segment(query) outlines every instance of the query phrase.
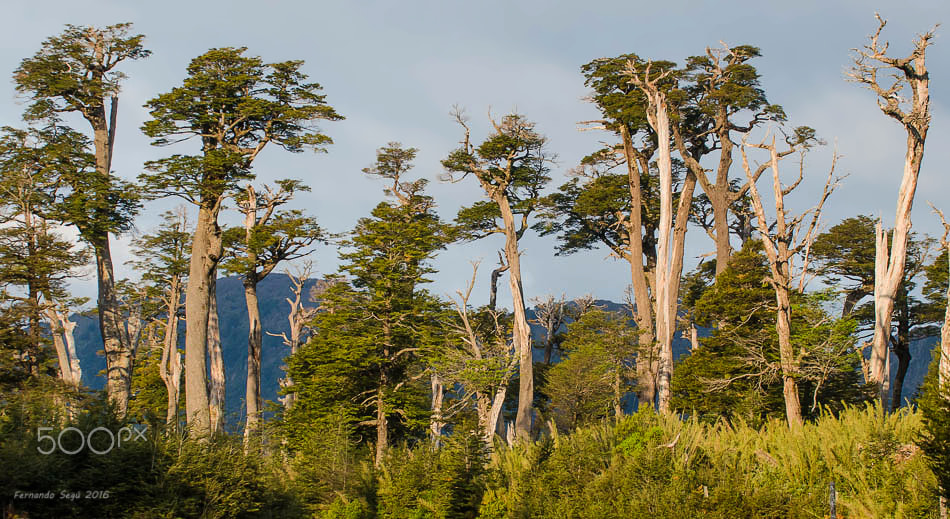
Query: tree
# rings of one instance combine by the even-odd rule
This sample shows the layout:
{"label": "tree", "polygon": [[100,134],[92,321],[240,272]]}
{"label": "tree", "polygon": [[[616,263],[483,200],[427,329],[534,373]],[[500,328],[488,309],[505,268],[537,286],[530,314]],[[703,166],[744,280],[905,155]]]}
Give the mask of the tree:
{"label": "tree", "polygon": [[941,329],[940,354],[938,364],[938,387],[945,387],[950,381],[950,284],[947,279],[950,275],[950,269],[941,271],[940,266],[945,263],[950,267],[950,225],[945,218],[943,213],[934,207],[934,211],[939,215],[944,228],[944,232],[940,240],[943,251],[934,263],[934,268],[928,272],[929,282],[926,289],[933,294],[932,299],[941,300],[940,295],[934,294],[940,285],[943,285],[942,301],[945,307],[944,321]]}
{"label": "tree", "polygon": [[[672,126],[676,148],[689,169],[698,181],[712,210],[713,227],[704,226],[716,243],[716,276],[726,268],[731,254],[729,211],[741,207],[749,187],[749,180],[738,186],[729,178],[733,157],[732,132],[747,133],[765,121],[785,121],[785,114],[780,106],[769,104],[760,85],[757,70],[747,62],[761,55],[758,48],[747,45],[732,47],[724,44],[722,49],[707,48],[705,55],[689,57],[684,72],[688,80],[684,90],[687,96],[679,114],[681,122]],[[715,179],[712,183],[700,163],[702,157],[717,150],[719,154]],[[741,114],[749,114],[749,121],[742,127],[733,120]]]}
{"label": "tree", "polygon": [[111,176],[120,83],[126,76],[116,68],[122,61],[144,59],[151,53],[142,47],[143,35],[129,35],[130,22],[100,28],[68,25],[61,35],[48,38],[34,56],[23,60],[13,75],[17,91],[28,95],[32,101],[26,116],[32,119],[45,119],[62,112],[77,112],[92,126],[93,134],[95,173],[73,176],[74,203],[70,205],[65,221],[78,227],[81,237],[91,245],[96,259],[99,323],[107,364],[107,391],[121,417],[125,414],[130,388],[132,353],[122,329],[123,325],[116,293],[109,234],[128,231],[137,205],[135,192],[126,184]]}
{"label": "tree", "polygon": [[182,370],[181,355],[178,348],[179,338],[179,324],[182,298],[187,282],[190,247],[189,239],[191,235],[185,207],[180,205],[176,210],[163,213],[161,225],[151,234],[144,235],[133,241],[133,247],[137,260],[130,263],[141,272],[142,280],[149,284],[149,291],[161,302],[161,310],[157,318],[163,329],[160,356],[154,369],[166,388],[166,425],[173,427],[178,427],[180,389]]}
{"label": "tree", "polygon": [[[609,312],[594,307],[580,315],[578,319],[570,324],[563,345],[567,359],[553,368],[550,375],[548,390],[566,387],[575,382],[579,387],[586,380],[596,386],[607,384],[603,396],[618,420],[623,413],[623,399],[635,377],[639,330],[629,326],[629,316],[619,312]],[[576,380],[563,376],[576,371],[578,365],[590,367],[590,372]],[[564,390],[556,390],[552,395],[552,406],[557,410],[558,395],[564,395]],[[605,406],[600,406],[598,411],[602,412]],[[598,391],[592,391],[591,396],[596,395]],[[576,424],[576,419],[571,421]]]}
{"label": "tree", "polygon": [[477,237],[498,233],[505,236],[504,254],[509,270],[509,286],[513,301],[513,342],[519,356],[519,394],[515,428],[518,435],[524,437],[530,436],[534,393],[533,355],[530,331],[525,311],[519,241],[527,230],[529,217],[540,206],[540,192],[549,180],[547,166],[554,158],[546,151],[546,139],[535,131],[534,125],[519,114],[508,114],[499,122],[491,120],[495,132],[476,148],[470,141],[470,132],[465,119],[459,110],[453,114],[466,133],[461,146],[441,162],[450,178],[457,174],[456,181],[470,175],[476,178],[489,200],[480,202],[459,211],[457,222],[470,231],[470,236]]}
{"label": "tree", "polygon": [[568,303],[563,295],[559,299],[555,299],[553,295],[548,295],[543,298],[534,298],[536,318],[530,322],[540,325],[545,333],[542,345],[544,349],[544,364],[550,365],[553,350],[563,341],[563,335],[560,330],[567,320],[569,311]]}
{"label": "tree", "polygon": [[323,239],[323,232],[314,219],[304,216],[299,210],[282,211],[276,209],[289,202],[297,191],[309,191],[307,187],[294,180],[282,180],[277,183],[277,188],[266,187],[260,194],[249,184],[237,199],[237,203],[244,216],[244,226],[231,228],[224,232],[223,241],[228,258],[221,265],[224,271],[238,274],[243,280],[249,323],[248,348],[248,365],[246,391],[246,424],[244,432],[245,445],[249,447],[252,441],[261,441],[260,416],[263,405],[260,388],[262,336],[261,320],[256,286],[281,263],[301,258],[310,253],[306,249],[314,243]]}
{"label": "tree", "polygon": [[[298,269],[284,271],[291,281],[291,290],[293,297],[285,299],[291,307],[287,317],[289,324],[290,336],[283,332],[277,334],[265,332],[269,335],[281,338],[284,345],[290,349],[290,356],[294,355],[300,346],[304,344],[312,330],[310,324],[318,312],[318,307],[306,306],[304,298],[305,287],[313,272],[313,263],[308,260]],[[293,404],[296,394],[285,390],[294,384],[289,376],[278,381],[283,393],[281,402],[286,411]],[[320,289],[314,285],[307,297],[307,302],[314,302],[320,294],[326,287],[325,282]]]}
{"label": "tree", "polygon": [[53,339],[61,379],[72,385],[78,386],[80,371],[71,333],[74,324],[68,320],[68,308],[82,302],[68,297],[65,287],[66,280],[77,275],[76,270],[87,263],[88,257],[84,249],[78,249],[55,232],[56,219],[62,211],[62,177],[70,171],[81,171],[87,157],[82,154],[82,137],[67,129],[54,126],[40,129],[21,130],[5,127],[0,135],[0,267],[0,293],[5,304],[6,321],[24,331],[10,338],[12,343],[22,345],[24,349],[17,354],[31,375],[39,375],[48,357],[47,340]]}
{"label": "tree", "polygon": [[147,102],[152,118],[144,124],[143,130],[159,147],[194,137],[200,138],[201,155],[176,155],[147,164],[148,172],[140,177],[145,187],[155,196],[178,196],[198,206],[199,212],[194,234],[185,305],[187,322],[185,347],[186,409],[188,423],[199,436],[211,432],[205,358],[207,353],[209,312],[212,285],[223,251],[218,216],[224,199],[238,190],[239,183],[253,179],[252,164],[261,151],[270,143],[291,152],[300,152],[307,148],[322,152],[332,141],[314,125],[321,120],[338,120],[342,118],[327,104],[318,84],[306,82],[308,76],[301,72],[302,60],[265,64],[260,58],[245,56],[246,48],[220,48],[211,50],[191,61],[187,70],[188,76],[180,86]]}
{"label": "tree", "polygon": [[[737,417],[756,423],[774,417],[785,416],[784,387],[782,364],[776,327],[777,305],[774,290],[767,281],[772,273],[760,240],[753,240],[735,253],[727,270],[699,295],[693,309],[695,319],[701,324],[716,324],[710,336],[699,339],[702,345],[681,362],[673,386],[675,409],[712,421]],[[823,405],[838,409],[842,402],[858,402],[865,397],[858,385],[858,356],[853,335],[856,323],[850,318],[834,319],[821,307],[827,303],[827,293],[803,294],[793,290],[790,294],[791,313],[790,342],[802,358],[796,380],[800,397],[812,404],[802,409],[803,416],[817,417]]]}
{"label": "tree", "polygon": [[[804,178],[804,153],[816,142],[813,129],[799,126],[792,137],[785,137],[790,150],[800,152],[800,166],[798,179],[788,186],[783,186],[780,179],[779,165],[780,153],[776,146],[774,136],[769,144],[763,142],[752,147],[769,151],[769,160],[753,171],[749,163],[745,138],[741,148],[743,169],[749,182],[749,191],[755,213],[760,239],[767,254],[770,270],[768,281],[774,290],[777,304],[775,326],[778,339],[787,420],[790,427],[801,426],[802,418],[797,379],[801,368],[802,353],[796,354],[791,339],[791,323],[792,317],[791,294],[793,290],[794,257],[811,245],[824,203],[838,184],[833,175],[837,158],[836,150],[822,195],[815,207],[796,216],[787,215],[784,198],[797,187]],[[772,225],[767,218],[761,196],[756,186],[756,179],[766,167],[772,170],[773,197],[775,206],[775,219]],[[804,221],[810,213],[812,220],[803,228]]]}
{"label": "tree", "polygon": [[507,393],[509,383],[514,374],[519,358],[512,341],[508,340],[511,325],[510,314],[499,313],[489,306],[473,313],[468,302],[475,283],[478,267],[475,261],[472,276],[465,290],[457,291],[458,298],[453,303],[458,318],[448,322],[453,331],[434,361],[434,369],[445,382],[460,385],[462,394],[457,399],[463,406],[473,398],[481,436],[486,445],[492,446]]}
{"label": "tree", "polygon": [[672,73],[668,69],[651,77],[652,63],[647,63],[645,67],[638,67],[631,61],[627,66],[631,82],[643,91],[647,98],[647,121],[657,135],[658,151],[657,167],[660,183],[660,212],[658,230],[657,260],[653,290],[656,306],[656,338],[659,348],[657,376],[657,410],[668,413],[671,399],[670,385],[673,369],[672,341],[676,323],[680,283],[682,274],[685,237],[696,179],[691,169],[688,173],[678,201],[675,230],[673,226],[673,180],[670,138],[670,122],[666,88],[662,81]]}
{"label": "tree", "polygon": [[[857,305],[867,296],[873,294],[875,245],[874,231],[875,221],[871,217],[862,215],[844,220],[816,238],[809,251],[817,265],[816,273],[822,275],[831,283],[840,284],[843,280],[849,283],[841,288],[845,294],[842,317],[853,315],[859,323],[860,332],[873,331],[875,319],[873,303]],[[893,316],[893,328],[895,332],[890,339],[892,350],[898,358],[898,365],[891,397],[891,409],[897,409],[903,401],[903,382],[911,361],[910,343],[914,340],[933,335],[932,323],[940,319],[940,313],[933,306],[918,299],[914,294],[918,277],[925,270],[931,244],[929,239],[920,239],[912,232],[908,238],[904,277],[898,289]],[[862,357],[862,369],[865,379],[869,379],[868,364]],[[866,341],[864,348],[871,344]]]}
{"label": "tree", "polygon": [[323,294],[319,313],[313,323],[315,334],[288,362],[288,376],[294,382],[290,389],[297,393],[295,405],[287,412],[290,427],[318,421],[340,409],[356,419],[359,426],[373,428],[375,433],[375,463],[381,463],[395,434],[416,427],[429,411],[423,409],[420,387],[414,382],[428,374],[419,359],[441,341],[439,321],[443,305],[422,288],[432,271],[431,259],[455,237],[450,227],[441,222],[434,210],[434,201],[423,193],[426,180],[404,181],[417,150],[391,143],[377,151],[377,163],[364,172],[393,181],[388,191],[395,200],[382,202],[374,208],[370,217],[360,219],[350,238],[342,242],[340,273],[349,274],[351,282],[334,282]]}
{"label": "tree", "polygon": [[[877,30],[869,38],[869,43],[861,49],[855,49],[854,65],[848,76],[876,94],[879,107],[884,114],[900,122],[907,134],[903,174],[898,196],[893,235],[890,248],[887,244],[887,237],[880,222],[876,228],[875,282],[874,292],[875,310],[875,327],[869,368],[870,378],[868,382],[878,385],[881,402],[884,407],[889,383],[888,342],[891,335],[891,319],[899,285],[903,279],[908,238],[911,226],[910,218],[930,120],[929,75],[926,66],[926,50],[935,34],[933,29],[919,36],[914,43],[914,50],[905,58],[895,58],[887,55],[888,42],[880,43],[880,35],[887,22],[876,14],[879,24]],[[879,74],[883,69],[892,71],[893,82],[887,87],[881,85]],[[904,100],[908,89],[910,93],[909,107]]]}

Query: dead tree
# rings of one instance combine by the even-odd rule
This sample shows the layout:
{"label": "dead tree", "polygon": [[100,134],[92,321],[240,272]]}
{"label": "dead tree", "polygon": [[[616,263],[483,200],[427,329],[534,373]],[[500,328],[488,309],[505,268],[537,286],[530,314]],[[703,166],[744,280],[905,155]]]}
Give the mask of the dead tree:
{"label": "dead tree", "polygon": [[565,323],[568,316],[568,304],[563,294],[560,299],[555,299],[553,295],[548,295],[543,298],[534,298],[536,318],[530,322],[540,325],[545,331],[543,346],[544,348],[544,364],[550,365],[553,349],[559,344],[558,335],[558,331]]}
{"label": "dead tree", "polygon": [[[268,335],[281,338],[284,345],[290,349],[290,355],[294,355],[307,338],[310,329],[309,324],[319,311],[319,307],[308,307],[304,305],[304,287],[312,274],[313,266],[312,261],[306,261],[301,268],[285,271],[291,282],[291,291],[294,297],[285,299],[290,306],[288,317],[290,336],[283,332],[277,334],[270,332],[266,332]],[[290,392],[281,398],[281,402],[286,410],[290,408],[296,398],[296,392]],[[291,387],[293,383],[289,376],[279,380],[280,388],[286,388]],[[311,302],[315,299],[316,289],[310,295]]]}
{"label": "dead tree", "polygon": [[[767,255],[771,274],[768,280],[776,293],[776,329],[778,336],[781,370],[787,421],[790,427],[802,425],[802,418],[797,379],[800,375],[803,352],[796,353],[791,343],[791,294],[793,290],[794,258],[810,245],[825,202],[839,183],[833,176],[837,157],[836,152],[820,199],[816,206],[794,217],[790,217],[785,208],[785,197],[798,187],[804,177],[804,154],[814,141],[811,129],[798,129],[794,138],[785,138],[789,147],[800,152],[799,176],[791,185],[783,186],[780,179],[779,164],[782,155],[777,149],[774,136],[767,145],[765,140],[758,144],[750,145],[743,139],[741,150],[743,168],[749,181],[749,191],[758,226],[759,236]],[[767,167],[772,170],[772,183],[775,208],[775,219],[773,225],[768,222],[761,196],[754,181]],[[749,163],[747,152],[748,147],[766,150],[769,154],[769,161],[753,170]],[[804,221],[811,214],[811,219],[804,233],[801,232]]]}
{"label": "dead tree", "polygon": [[43,309],[43,314],[47,321],[52,335],[59,365],[61,378],[68,384],[74,387],[79,387],[81,380],[81,371],[79,359],[77,355],[73,331],[78,323],[69,320],[68,309],[61,307],[55,307],[51,305]]}
{"label": "dead tree", "polygon": [[[889,43],[879,41],[887,21],[876,15],[879,24],[877,29],[863,48],[855,50],[854,65],[848,74],[850,79],[863,85],[876,94],[878,106],[884,114],[900,122],[907,134],[903,175],[898,195],[892,242],[888,248],[887,236],[880,221],[876,228],[875,284],[874,290],[875,318],[874,336],[872,340],[868,382],[877,385],[882,406],[886,408],[889,379],[889,359],[888,344],[891,333],[891,320],[898,289],[904,276],[907,245],[911,227],[911,213],[930,120],[929,76],[925,60],[926,51],[934,35],[934,28],[914,40],[914,50],[905,58],[895,58],[887,55]],[[882,86],[883,77],[878,76],[883,71],[890,72],[891,84]],[[910,99],[904,97],[909,89]]]}

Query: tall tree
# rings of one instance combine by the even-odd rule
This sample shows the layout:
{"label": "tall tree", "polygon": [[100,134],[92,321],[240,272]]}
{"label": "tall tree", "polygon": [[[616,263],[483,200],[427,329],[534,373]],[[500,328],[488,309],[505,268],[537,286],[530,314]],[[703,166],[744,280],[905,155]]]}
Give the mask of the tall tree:
{"label": "tall tree", "polygon": [[183,294],[187,283],[191,231],[184,205],[162,214],[162,223],[150,234],[146,234],[133,241],[133,248],[137,259],[131,264],[141,272],[143,281],[149,284],[149,289],[161,303],[161,310],[157,318],[163,329],[158,374],[166,389],[167,398],[166,413],[166,424],[172,427],[178,427],[180,389],[182,370],[181,355],[178,348],[180,315]]}
{"label": "tall tree", "polygon": [[130,389],[132,354],[125,332],[116,292],[109,234],[128,230],[135,207],[134,191],[118,184],[111,174],[120,84],[126,76],[116,68],[124,61],[142,59],[151,53],[142,46],[144,35],[130,35],[131,23],[122,23],[101,28],[68,25],[62,34],[48,38],[34,56],[23,60],[13,75],[17,91],[28,95],[33,102],[27,110],[27,117],[39,119],[63,112],[77,112],[90,123],[94,138],[95,174],[82,178],[84,186],[74,185],[83,203],[74,205],[67,221],[77,226],[83,239],[91,245],[96,257],[99,323],[107,364],[107,391],[120,416],[125,415]]}
{"label": "tall tree", "polygon": [[[797,379],[800,375],[803,354],[795,352],[791,337],[792,308],[791,295],[794,289],[794,257],[811,245],[824,203],[838,184],[833,175],[837,158],[836,150],[822,195],[815,207],[795,216],[788,215],[785,205],[785,197],[797,187],[804,178],[804,153],[816,142],[813,129],[799,126],[792,137],[785,138],[789,149],[800,152],[801,160],[798,179],[788,186],[782,186],[779,169],[780,153],[773,137],[770,143],[763,142],[752,146],[769,152],[769,160],[754,170],[750,166],[746,150],[747,145],[744,139],[741,150],[743,168],[749,183],[749,191],[755,213],[759,236],[767,255],[771,276],[767,279],[776,294],[776,317],[775,326],[778,339],[787,423],[791,428],[803,424]],[[775,219],[771,224],[766,214],[762,198],[756,186],[756,179],[766,167],[772,170],[772,192],[775,209]],[[804,220],[810,215],[811,221],[805,227]]]}
{"label": "tall tree", "polygon": [[509,286],[513,302],[513,342],[519,356],[519,394],[515,428],[518,436],[527,437],[531,431],[534,393],[533,354],[522,284],[521,253],[518,243],[528,229],[529,216],[539,207],[541,191],[548,181],[548,164],[554,159],[546,149],[546,139],[535,131],[534,125],[519,114],[505,115],[500,122],[491,120],[494,131],[477,149],[470,141],[470,132],[465,119],[460,111],[455,111],[455,118],[465,131],[462,147],[452,152],[442,163],[450,178],[460,179],[470,175],[476,178],[488,199],[461,210],[457,220],[463,228],[468,228],[474,238],[496,233],[505,235],[504,255],[509,269]]}
{"label": "tall tree", "polygon": [[223,251],[218,216],[224,199],[239,189],[239,183],[253,179],[252,163],[270,142],[290,152],[300,152],[307,148],[322,152],[333,141],[314,124],[322,120],[342,119],[326,102],[318,84],[306,82],[308,76],[301,71],[303,60],[266,64],[259,58],[245,55],[246,48],[220,48],[210,50],[190,62],[183,85],[148,101],[152,119],[144,124],[143,131],[154,139],[153,144],[163,146],[194,137],[201,139],[200,155],[176,155],[147,164],[148,172],[139,177],[153,196],[178,196],[198,206],[198,216],[194,236],[185,305],[187,326],[185,347],[186,413],[189,425],[197,435],[209,434],[211,430],[206,382],[209,310],[212,282]]}
{"label": "tall tree", "polygon": [[342,242],[340,271],[350,276],[352,282],[335,282],[323,293],[320,312],[313,323],[315,334],[288,362],[288,374],[294,383],[289,389],[297,393],[296,402],[286,414],[292,428],[332,415],[332,408],[342,408],[357,419],[359,426],[372,428],[375,433],[375,463],[380,464],[397,432],[414,428],[423,416],[426,422],[430,414],[419,398],[422,389],[416,381],[428,374],[419,358],[439,340],[439,322],[443,306],[423,288],[433,270],[430,261],[454,237],[450,227],[441,222],[435,211],[432,198],[424,194],[425,179],[410,181],[404,179],[417,150],[390,143],[378,150],[376,164],[364,171],[392,182],[387,191],[394,200],[381,202],[374,208],[370,217],[360,219],[350,238]]}
{"label": "tall tree", "polygon": [[[877,30],[869,38],[869,43],[860,49],[855,49],[854,66],[849,73],[850,79],[863,85],[876,94],[879,107],[884,114],[900,122],[907,134],[903,174],[898,196],[893,235],[890,248],[883,227],[879,222],[876,228],[875,282],[874,290],[875,312],[875,327],[870,362],[870,378],[867,382],[877,385],[882,404],[885,408],[889,381],[888,344],[891,333],[890,329],[895,299],[904,274],[908,238],[911,227],[911,215],[930,119],[929,76],[926,65],[926,50],[935,34],[933,29],[914,40],[914,49],[907,57],[895,58],[887,55],[888,43],[879,40],[886,21],[876,14],[879,24]],[[881,71],[888,71],[893,81],[889,86],[882,86]]]}
{"label": "tall tree", "polygon": [[263,405],[260,387],[261,368],[262,330],[257,285],[281,263],[309,255],[308,247],[322,238],[323,232],[313,218],[305,216],[298,210],[277,210],[289,202],[297,191],[308,191],[307,187],[294,180],[281,180],[275,189],[267,186],[259,194],[250,183],[237,198],[237,204],[244,215],[244,227],[234,227],[225,231],[223,238],[228,257],[221,265],[224,271],[237,274],[242,278],[249,323],[246,394],[246,423],[244,433],[245,445],[250,447],[253,441],[261,442],[261,414]]}
{"label": "tall tree", "polygon": [[657,135],[658,153],[657,165],[660,187],[660,209],[659,213],[657,259],[653,290],[655,295],[656,327],[655,337],[658,343],[657,394],[657,410],[668,413],[671,399],[670,387],[673,369],[672,339],[676,324],[680,285],[682,274],[685,237],[696,179],[692,169],[688,171],[678,202],[675,229],[673,219],[673,177],[671,151],[671,130],[667,92],[668,86],[663,85],[665,79],[671,75],[670,69],[651,76],[652,62],[643,67],[631,61],[627,66],[631,82],[643,91],[647,98],[647,121]]}

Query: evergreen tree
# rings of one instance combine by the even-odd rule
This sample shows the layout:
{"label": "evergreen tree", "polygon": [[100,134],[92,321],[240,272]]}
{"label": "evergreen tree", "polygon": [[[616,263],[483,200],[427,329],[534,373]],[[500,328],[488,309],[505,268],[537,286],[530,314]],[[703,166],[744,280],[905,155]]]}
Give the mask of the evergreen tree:
{"label": "evergreen tree", "polygon": [[416,382],[425,372],[419,359],[437,340],[442,304],[422,288],[433,271],[430,261],[453,237],[452,229],[440,221],[434,210],[433,200],[422,192],[426,181],[405,182],[402,177],[409,169],[416,150],[391,143],[378,151],[376,165],[363,171],[393,181],[388,191],[397,200],[382,202],[373,209],[371,216],[360,220],[350,237],[341,244],[348,251],[340,253],[341,271],[349,280],[338,279],[323,294],[319,313],[314,321],[315,334],[288,362],[288,374],[293,384],[289,390],[297,393],[295,405],[287,412],[286,425],[292,438],[299,438],[303,428],[342,411],[363,426],[375,429],[376,464],[380,464],[392,440],[418,429],[428,416],[423,392]]}

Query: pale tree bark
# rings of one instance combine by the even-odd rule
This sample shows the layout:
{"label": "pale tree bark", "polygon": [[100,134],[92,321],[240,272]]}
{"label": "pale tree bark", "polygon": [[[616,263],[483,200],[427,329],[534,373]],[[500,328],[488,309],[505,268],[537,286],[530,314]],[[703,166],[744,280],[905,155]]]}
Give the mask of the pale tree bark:
{"label": "pale tree bark", "polygon": [[628,175],[628,186],[631,198],[631,208],[629,216],[626,220],[629,252],[626,257],[629,263],[631,272],[631,287],[633,294],[631,310],[640,332],[639,339],[639,350],[637,358],[637,389],[638,405],[654,407],[657,389],[658,353],[655,342],[652,295],[650,289],[647,272],[644,266],[644,251],[641,210],[643,202],[643,189],[641,185],[641,171],[649,171],[649,158],[635,149],[629,131],[625,125],[621,125],[621,136]]}
{"label": "pale tree bark", "polygon": [[[947,307],[945,313],[944,323],[941,328],[940,357],[938,363],[938,387],[944,387],[944,385],[950,383],[950,286],[948,286],[947,295]],[[945,218],[943,212],[932,206],[934,210],[939,216],[944,229],[944,233],[940,241],[942,248],[948,252],[948,269],[950,269],[950,223]]]}
{"label": "pale tree bark", "polygon": [[[290,306],[288,317],[290,334],[289,338],[284,332],[277,334],[270,332],[265,332],[269,335],[281,338],[284,345],[290,349],[290,355],[294,355],[305,340],[309,328],[308,324],[318,312],[320,308],[308,308],[303,304],[304,296],[304,288],[312,273],[313,267],[312,262],[308,261],[297,271],[285,271],[291,282],[291,291],[294,297],[285,299]],[[280,399],[285,409],[289,409],[293,404],[296,398],[296,392],[289,392]],[[293,383],[292,379],[288,376],[279,380],[280,387],[284,388],[291,387]]]}
{"label": "pale tree bark", "polygon": [[431,396],[430,435],[431,440],[434,448],[438,448],[441,443],[445,421],[443,417],[443,404],[445,392],[445,387],[442,379],[438,374],[434,372],[430,374]]}
{"label": "pale tree bark", "polygon": [[499,167],[491,167],[486,169],[485,165],[476,161],[474,149],[470,142],[470,131],[459,111],[455,114],[457,122],[466,130],[462,148],[472,158],[468,166],[469,172],[474,174],[488,197],[497,205],[503,224],[493,232],[503,233],[505,237],[504,255],[509,269],[509,285],[513,306],[513,342],[519,358],[519,385],[518,406],[515,422],[515,435],[520,438],[527,438],[531,435],[534,386],[533,355],[529,324],[526,317],[520,258],[519,240],[527,228],[528,213],[521,213],[518,224],[511,205],[509,189],[516,173],[515,169],[524,158],[534,156],[540,165],[549,160],[541,150],[545,140],[533,132],[533,126],[516,116],[507,128],[491,120],[497,134],[509,133],[513,138],[524,141],[523,145],[509,151]]}
{"label": "pale tree bark", "polygon": [[[770,145],[764,142],[751,146],[769,151],[770,159],[755,171],[751,168],[746,151],[747,144],[744,139],[741,150],[743,167],[749,182],[749,191],[757,221],[760,239],[767,254],[770,270],[769,282],[775,291],[777,307],[776,314],[776,331],[778,336],[780,361],[787,421],[790,427],[797,427],[803,424],[797,379],[800,375],[803,352],[796,354],[791,343],[791,297],[794,273],[794,257],[811,244],[823,205],[838,184],[833,175],[837,158],[835,149],[831,168],[820,200],[814,208],[790,218],[786,211],[784,197],[793,191],[802,181],[804,174],[804,154],[807,144],[803,142],[791,146],[802,153],[798,180],[788,186],[783,186],[780,179],[779,164],[782,154],[776,149],[774,136]],[[771,168],[773,176],[772,182],[775,212],[774,233],[770,229],[760,193],[756,187],[756,174],[766,167]],[[811,220],[804,234],[800,232],[804,219],[811,213]]]}
{"label": "pale tree bark", "polygon": [[[452,300],[461,325],[454,325],[463,345],[462,358],[457,360],[457,371],[464,374],[469,372],[468,364],[473,360],[481,370],[487,360],[495,360],[497,371],[490,378],[496,379],[485,385],[485,378],[481,372],[475,381],[466,380],[464,376],[454,376],[450,373],[448,377],[461,383],[468,394],[459,400],[464,401],[474,395],[477,418],[483,439],[488,447],[492,448],[494,435],[499,428],[499,420],[507,391],[508,383],[519,362],[518,351],[505,341],[504,334],[496,312],[490,310],[494,325],[492,337],[487,340],[477,332],[469,314],[469,300],[477,276],[478,262],[473,262],[473,274],[465,290],[457,290],[458,300]],[[511,443],[512,438],[502,435]]]}
{"label": "pale tree bark", "polygon": [[[886,21],[876,14],[879,24],[876,32],[869,37],[869,43],[861,49],[855,49],[854,67],[849,73],[850,78],[871,90],[878,96],[878,105],[884,114],[900,122],[906,131],[906,149],[902,180],[899,188],[892,242],[889,248],[886,234],[880,222],[876,226],[875,285],[874,289],[875,317],[874,335],[872,340],[868,382],[877,386],[882,407],[886,409],[889,378],[889,356],[888,345],[891,332],[891,321],[897,292],[904,276],[908,238],[911,227],[911,213],[930,120],[929,75],[925,63],[926,51],[934,35],[933,30],[919,36],[914,43],[914,50],[905,58],[887,57],[888,43],[878,41]],[[893,81],[889,87],[882,87],[878,73],[883,70],[892,72]],[[911,98],[908,102],[901,97],[909,89]]]}
{"label": "pale tree bark", "polygon": [[[190,433],[200,438],[212,434],[212,424],[208,390],[206,357],[209,350],[209,323],[216,282],[216,268],[222,253],[221,230],[217,221],[222,197],[218,197],[213,203],[201,203],[193,240],[185,302],[186,326],[185,349],[185,383],[186,417]],[[214,424],[218,422],[220,416],[215,416]],[[215,358],[212,351],[212,366]]]}
{"label": "pale tree bark", "polygon": [[159,367],[159,374],[166,388],[167,400],[166,425],[177,431],[179,410],[178,406],[180,391],[182,364],[181,363],[181,355],[178,351],[178,312],[180,308],[182,288],[180,277],[176,275],[171,278],[165,301],[166,313],[166,321],[164,335],[162,343],[162,355]]}
{"label": "pale tree bark", "polygon": [[628,68],[632,83],[643,91],[648,101],[647,119],[657,136],[658,148],[657,166],[660,180],[660,213],[658,231],[658,244],[654,287],[656,315],[655,335],[659,348],[657,378],[657,409],[661,412],[669,412],[671,393],[670,389],[673,370],[672,342],[677,318],[678,294],[683,265],[683,256],[685,249],[685,237],[693,193],[696,183],[696,176],[689,170],[680,195],[676,217],[676,229],[673,228],[671,133],[669,110],[665,93],[657,86],[657,82],[667,77],[668,71],[650,79],[650,63],[646,67],[643,79],[631,63]]}
{"label": "pale tree bark", "polygon": [[52,333],[60,370],[61,378],[68,384],[78,388],[81,382],[81,369],[75,346],[74,331],[76,323],[69,320],[67,310],[47,306],[43,312]]}
{"label": "pale tree bark", "polygon": [[207,339],[208,357],[210,361],[209,402],[209,414],[212,434],[219,434],[223,429],[225,416],[226,396],[226,377],[220,333],[220,327],[217,306],[217,292],[216,288],[217,270],[211,277],[208,311]]}
{"label": "pale tree bark", "polygon": [[497,284],[500,276],[510,268],[505,262],[501,251],[499,251],[499,267],[492,270],[490,282],[490,294],[488,308],[492,311],[496,310],[497,292]]}
{"label": "pale tree bark", "polygon": [[556,299],[551,294],[543,298],[534,298],[536,318],[532,322],[541,326],[545,331],[544,344],[544,364],[550,365],[552,354],[555,346],[558,341],[557,335],[559,330],[565,322],[567,315],[567,302],[563,294],[560,299]]}

